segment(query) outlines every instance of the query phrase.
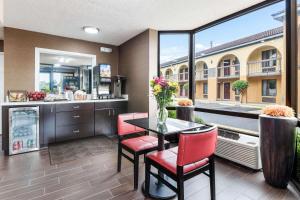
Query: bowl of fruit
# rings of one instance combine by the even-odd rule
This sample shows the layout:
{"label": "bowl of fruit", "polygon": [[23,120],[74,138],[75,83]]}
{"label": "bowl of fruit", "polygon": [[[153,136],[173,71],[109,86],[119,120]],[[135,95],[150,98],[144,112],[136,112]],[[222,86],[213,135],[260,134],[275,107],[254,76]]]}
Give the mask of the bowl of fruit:
{"label": "bowl of fruit", "polygon": [[44,99],[46,96],[47,95],[43,92],[36,91],[34,92],[30,92],[28,93],[28,97],[29,101],[40,101],[44,100]]}

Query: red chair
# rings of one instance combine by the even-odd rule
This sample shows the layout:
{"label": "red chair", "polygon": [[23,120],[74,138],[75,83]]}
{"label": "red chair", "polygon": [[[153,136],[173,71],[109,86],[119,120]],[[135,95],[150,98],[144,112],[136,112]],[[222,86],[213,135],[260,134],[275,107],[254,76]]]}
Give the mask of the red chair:
{"label": "red chair", "polygon": [[[184,181],[202,173],[206,175],[210,178],[210,185],[211,199],[215,200],[215,177],[214,154],[216,148],[217,134],[217,127],[212,127],[207,129],[190,132],[186,132],[179,135],[179,143],[178,147],[173,148],[166,150],[152,153],[146,156],[146,169],[145,191],[146,195],[149,194],[150,174],[157,178],[164,184],[178,194],[178,200],[184,200]],[[151,172],[151,166],[153,166],[163,173],[177,182],[177,188],[168,182],[156,173]],[[205,172],[209,170],[209,173]]]}
{"label": "red chair", "polygon": [[[149,136],[147,131],[138,127],[129,124],[123,121],[132,119],[145,118],[149,117],[147,113],[129,113],[127,114],[122,114],[118,116],[118,134],[119,138],[118,147],[118,172],[122,171],[121,170],[121,164],[122,156],[131,161],[134,165],[134,189],[136,190],[138,187],[138,182],[139,156],[144,155],[150,152],[158,149],[158,142],[157,137]],[[130,157],[124,153],[123,154],[123,149],[132,154],[133,158]]]}

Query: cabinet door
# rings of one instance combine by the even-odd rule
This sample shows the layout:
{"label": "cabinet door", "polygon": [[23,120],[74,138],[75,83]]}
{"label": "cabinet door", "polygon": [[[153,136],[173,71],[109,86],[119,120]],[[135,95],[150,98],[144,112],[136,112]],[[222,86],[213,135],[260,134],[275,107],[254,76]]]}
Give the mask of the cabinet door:
{"label": "cabinet door", "polygon": [[95,135],[104,135],[111,136],[112,134],[112,126],[111,117],[113,113],[112,109],[108,108],[103,108],[105,109],[96,109],[95,112]]}
{"label": "cabinet door", "polygon": [[48,146],[49,143],[54,143],[55,141],[55,105],[53,104],[49,105],[43,105],[43,120],[44,124],[43,125],[44,141],[44,145],[47,146]]}
{"label": "cabinet door", "polygon": [[114,108],[112,114],[113,112],[112,119],[112,133],[113,135],[117,135],[117,130],[118,132],[117,127],[118,115],[120,114],[127,113],[127,106],[120,106],[122,107]]}

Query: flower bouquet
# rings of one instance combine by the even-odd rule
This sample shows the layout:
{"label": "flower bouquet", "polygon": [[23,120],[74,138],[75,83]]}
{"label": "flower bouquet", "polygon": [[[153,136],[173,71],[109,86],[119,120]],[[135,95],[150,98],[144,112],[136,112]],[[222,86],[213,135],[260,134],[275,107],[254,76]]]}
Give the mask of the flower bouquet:
{"label": "flower bouquet", "polygon": [[178,83],[170,81],[168,81],[163,77],[155,77],[154,79],[150,81],[150,85],[152,89],[153,94],[155,97],[157,102],[158,108],[158,113],[157,117],[158,121],[159,124],[163,124],[165,123],[168,116],[168,112],[166,108],[173,100],[173,98],[177,92],[179,88]]}
{"label": "flower bouquet", "polygon": [[288,106],[278,105],[271,105],[266,107],[262,110],[262,114],[259,116],[260,144],[260,150],[263,172],[266,182],[273,186],[281,188],[286,188],[291,177],[293,169],[296,149],[296,128],[298,123],[298,119],[294,116],[295,114],[294,110]]}

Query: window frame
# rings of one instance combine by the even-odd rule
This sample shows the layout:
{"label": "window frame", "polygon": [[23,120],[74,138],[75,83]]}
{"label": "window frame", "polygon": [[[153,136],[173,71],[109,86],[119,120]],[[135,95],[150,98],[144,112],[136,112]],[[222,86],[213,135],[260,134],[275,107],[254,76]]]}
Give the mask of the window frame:
{"label": "window frame", "polygon": [[[269,97],[276,98],[277,94],[277,80],[275,79],[263,79],[262,82],[262,97]],[[269,93],[270,87],[270,81],[275,81],[275,90],[276,90],[274,95],[270,95],[270,91]],[[266,93],[264,93],[264,82],[267,84]]]}
{"label": "window frame", "polygon": [[203,82],[203,93],[202,91],[203,95],[202,93],[203,98],[207,99],[208,97],[208,82]]}
{"label": "window frame", "polygon": [[[286,88],[286,105],[291,107],[295,110],[297,110],[297,98],[298,94],[297,83],[297,43],[297,0],[266,0],[259,3],[211,22],[204,25],[191,30],[162,30],[158,31],[158,65],[157,65],[159,73],[160,69],[160,35],[163,34],[183,34],[181,33],[189,34],[190,38],[189,45],[189,56],[188,54],[189,62],[189,98],[195,102],[195,79],[194,75],[195,63],[195,34],[199,32],[231,20],[255,11],[280,2],[285,2],[286,21],[285,28],[285,40],[286,66],[290,66],[286,70],[286,76],[291,78],[287,79]],[[222,110],[198,108],[196,106],[195,110],[197,111],[208,112],[218,114],[229,115],[250,118],[254,119],[258,119],[259,115],[257,114],[237,112],[226,111]]]}
{"label": "window frame", "polygon": [[[160,70],[160,61],[159,57],[160,53],[160,34],[164,32],[172,33],[173,32],[184,32],[190,34],[189,69],[190,78],[189,81],[189,98],[195,102],[195,86],[194,82],[195,54],[195,34],[200,31],[207,29],[235,18],[239,17],[263,8],[280,2],[285,2],[285,12],[286,16],[285,31],[285,56],[286,76],[286,89],[285,87],[286,95],[285,105],[292,107],[296,111],[298,111],[298,67],[298,25],[297,21],[298,17],[297,7],[297,0],[266,0],[259,3],[211,22],[204,25],[196,28],[192,30],[178,31],[158,31],[158,73]],[[221,110],[206,108],[200,108],[195,107],[195,111],[205,112],[209,113],[241,117],[255,119],[259,118],[259,114],[237,112]],[[300,190],[299,182],[296,187]],[[296,117],[300,117],[296,113]],[[292,177],[292,181],[295,182],[295,181]]]}

